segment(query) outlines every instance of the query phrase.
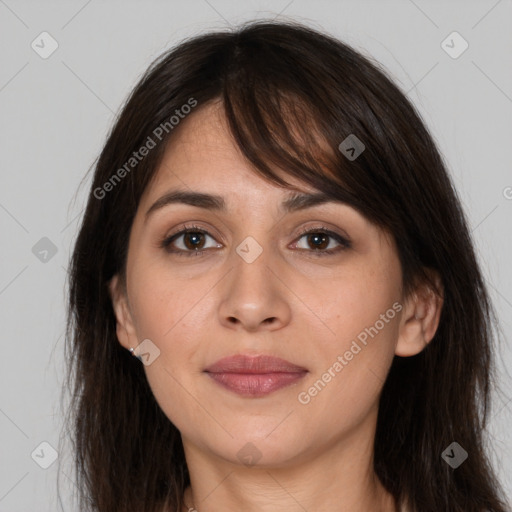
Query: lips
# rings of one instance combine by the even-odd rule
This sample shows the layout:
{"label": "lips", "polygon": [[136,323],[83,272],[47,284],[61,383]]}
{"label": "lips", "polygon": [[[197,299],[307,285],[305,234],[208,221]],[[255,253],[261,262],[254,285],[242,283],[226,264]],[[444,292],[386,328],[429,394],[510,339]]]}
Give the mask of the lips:
{"label": "lips", "polygon": [[293,364],[283,359],[270,356],[259,355],[258,356],[235,355],[221,359],[204,370],[210,373],[234,373],[255,374],[278,373],[294,373],[308,371],[304,368]]}
{"label": "lips", "polygon": [[221,359],[204,370],[210,378],[223,387],[243,396],[260,397],[292,384],[304,377],[308,370],[283,359],[264,355],[257,356],[235,355]]}

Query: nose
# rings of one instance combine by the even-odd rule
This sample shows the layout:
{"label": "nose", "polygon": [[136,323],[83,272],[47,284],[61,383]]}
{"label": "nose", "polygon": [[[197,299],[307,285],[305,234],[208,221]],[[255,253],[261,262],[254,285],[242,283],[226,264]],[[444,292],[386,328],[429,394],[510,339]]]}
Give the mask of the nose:
{"label": "nose", "polygon": [[265,250],[262,255],[250,264],[240,258],[221,284],[221,299],[218,311],[220,321],[222,325],[231,329],[238,329],[250,332],[256,332],[262,330],[277,330],[288,324],[291,318],[290,299],[291,294],[290,290],[278,276],[278,269],[268,266],[268,262],[264,256]]}

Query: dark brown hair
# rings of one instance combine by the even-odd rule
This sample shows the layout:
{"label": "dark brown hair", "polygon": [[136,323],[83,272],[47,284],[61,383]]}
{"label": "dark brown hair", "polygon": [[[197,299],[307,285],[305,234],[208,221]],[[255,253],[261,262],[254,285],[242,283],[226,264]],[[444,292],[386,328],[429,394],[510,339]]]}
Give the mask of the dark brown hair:
{"label": "dark brown hair", "polygon": [[[441,277],[444,300],[440,323],[434,339],[419,355],[407,358],[395,357],[381,395],[375,443],[374,468],[379,478],[400,504],[408,500],[412,512],[505,512],[504,499],[483,444],[494,365],[492,361],[495,317],[475,255],[466,220],[440,154],[417,111],[379,65],[333,37],[295,23],[253,22],[232,31],[209,33],[185,41],[155,61],[135,87],[119,115],[96,164],[90,193],[69,269],[69,303],[66,349],[71,404],[67,418],[73,441],[81,511],[161,512],[165,503],[172,510],[181,511],[182,494],[189,481],[180,434],[156,403],[141,365],[117,342],[115,318],[107,284],[115,274],[124,275],[130,229],[142,194],[154,176],[166,147],[177,130],[168,121],[184,105],[198,102],[190,114],[213,101],[221,101],[235,142],[258,174],[279,186],[288,184],[271,169],[277,169],[347,203],[395,237],[402,269],[404,293],[409,294],[417,283],[426,282],[436,291],[431,270]],[[114,182],[113,177],[148,140],[161,125],[167,127],[156,147]],[[455,440],[469,453],[469,458],[455,470],[441,458],[441,452]],[[351,134],[365,144],[365,150],[352,161],[337,148]]]}

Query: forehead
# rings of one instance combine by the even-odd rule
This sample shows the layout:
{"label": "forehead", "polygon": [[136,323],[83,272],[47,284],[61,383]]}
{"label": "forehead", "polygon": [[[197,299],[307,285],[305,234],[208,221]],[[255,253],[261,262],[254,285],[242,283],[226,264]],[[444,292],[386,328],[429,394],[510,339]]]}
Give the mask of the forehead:
{"label": "forehead", "polygon": [[169,141],[160,164],[153,179],[144,193],[143,200],[161,193],[172,186],[177,186],[181,189],[205,189],[222,195],[230,190],[243,190],[246,197],[264,194],[288,195],[290,191],[317,192],[312,186],[274,168],[274,172],[291,185],[285,188],[271,182],[256,172],[252,165],[240,151],[229,129],[222,105],[218,100],[199,109],[185,119]]}

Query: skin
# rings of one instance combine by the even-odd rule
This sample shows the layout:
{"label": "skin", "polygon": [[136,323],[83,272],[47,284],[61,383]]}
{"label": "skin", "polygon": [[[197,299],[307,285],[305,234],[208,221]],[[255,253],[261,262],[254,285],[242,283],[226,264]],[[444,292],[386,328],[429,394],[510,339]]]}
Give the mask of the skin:
{"label": "skin", "polygon": [[[127,259],[125,290],[118,275],[111,280],[110,289],[117,320],[117,337],[126,350],[149,338],[161,353],[144,371],[161,409],[181,432],[191,483],[184,496],[187,507],[194,507],[200,512],[241,510],[253,512],[320,510],[342,512],[394,512],[397,505],[373,472],[373,447],[380,392],[394,356],[410,356],[419,353],[433,337],[439,321],[441,301],[423,285],[409,297],[403,296],[401,268],[394,240],[352,208],[336,201],[285,214],[279,204],[294,191],[316,192],[308,186],[286,177],[294,188],[282,188],[268,182],[254,172],[232,141],[219,102],[199,109],[180,124],[152,183],[146,188],[132,226]],[[267,354],[280,357],[309,370],[300,381],[260,398],[245,398],[219,386],[202,370],[219,359],[232,354]],[[298,400],[348,349],[365,327],[373,326],[396,302],[403,307],[306,405]],[[145,218],[146,212],[165,192],[177,188],[221,195],[227,203],[225,214],[185,204],[169,204]],[[182,230],[184,222],[210,232],[199,240],[206,252],[202,255],[180,256],[158,246],[162,238]],[[352,246],[323,257],[300,229],[323,227],[350,238]],[[235,250],[248,235],[255,239],[263,251],[256,260],[248,264]],[[249,442],[257,448],[260,458],[247,467],[236,454]],[[174,240],[175,250],[194,251],[189,234]],[[334,238],[327,238],[328,249],[341,246]]]}

